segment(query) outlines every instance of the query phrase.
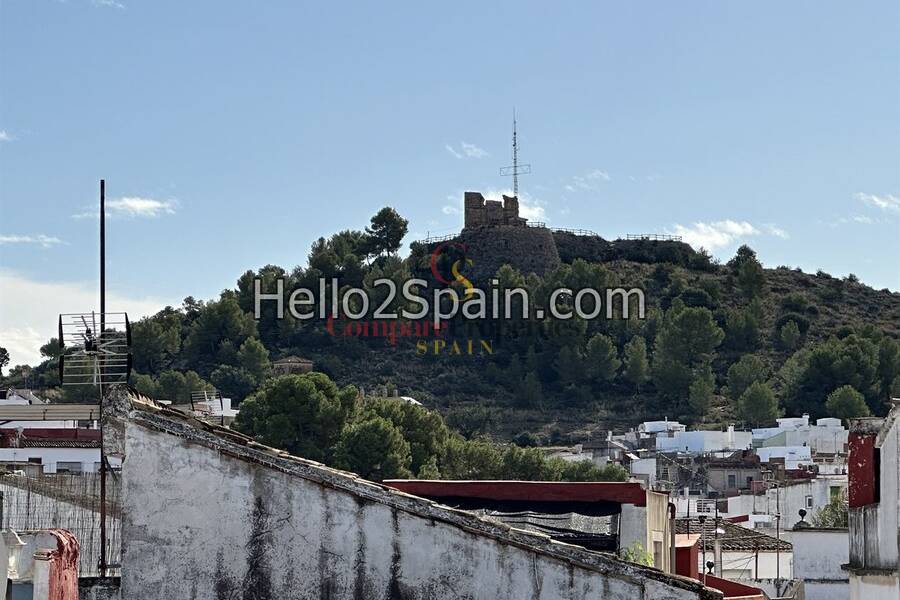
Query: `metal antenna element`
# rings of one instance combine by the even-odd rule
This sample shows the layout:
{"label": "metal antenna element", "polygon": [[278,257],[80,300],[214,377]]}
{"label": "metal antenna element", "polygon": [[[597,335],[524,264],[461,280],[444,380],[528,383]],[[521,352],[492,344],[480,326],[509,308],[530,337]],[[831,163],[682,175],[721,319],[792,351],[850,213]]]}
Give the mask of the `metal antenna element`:
{"label": "metal antenna element", "polygon": [[191,391],[190,395],[192,410],[196,412],[211,414],[213,408],[213,404],[218,404],[221,411],[224,407],[221,394],[218,390],[210,390],[204,389],[200,390]]}
{"label": "metal antenna element", "polygon": [[518,200],[518,175],[531,174],[531,165],[527,164],[519,165],[518,158],[517,124],[516,113],[514,108],[513,115],[512,155],[514,165],[502,168],[500,171],[501,176],[513,176],[513,194]]}
{"label": "metal antenna element", "polygon": [[127,383],[130,374],[132,359],[130,351],[130,324],[126,313],[64,313],[59,316],[58,325],[58,334],[62,352],[58,366],[61,385],[83,385],[102,386],[117,383]]}
{"label": "metal antenna element", "polygon": [[100,310],[83,313],[64,313],[59,315],[58,332],[61,352],[58,365],[60,384],[65,385],[84,385],[96,387],[99,394],[100,438],[100,550],[98,566],[101,577],[105,577],[109,569],[119,567],[108,562],[106,526],[106,479],[109,468],[103,440],[104,434],[103,412],[104,386],[115,384],[127,384],[132,366],[130,322],[126,313],[106,313],[106,244],[105,209],[105,180],[100,179],[99,241],[100,245]]}

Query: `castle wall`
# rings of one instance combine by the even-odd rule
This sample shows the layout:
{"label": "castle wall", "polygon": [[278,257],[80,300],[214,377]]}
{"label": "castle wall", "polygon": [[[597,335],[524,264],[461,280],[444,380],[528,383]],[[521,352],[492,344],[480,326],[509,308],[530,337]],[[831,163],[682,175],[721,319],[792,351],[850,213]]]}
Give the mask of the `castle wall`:
{"label": "castle wall", "polygon": [[457,239],[466,246],[466,254],[473,262],[471,269],[467,274],[474,282],[484,282],[494,276],[499,268],[505,264],[509,264],[525,274],[533,273],[544,275],[559,267],[561,263],[551,231],[545,228],[506,226],[488,229],[464,230]]}
{"label": "castle wall", "polygon": [[508,226],[524,227],[527,220],[519,216],[519,206],[517,198],[503,195],[502,200],[486,200],[479,192],[465,192],[464,199],[464,227],[468,229],[472,228]]}

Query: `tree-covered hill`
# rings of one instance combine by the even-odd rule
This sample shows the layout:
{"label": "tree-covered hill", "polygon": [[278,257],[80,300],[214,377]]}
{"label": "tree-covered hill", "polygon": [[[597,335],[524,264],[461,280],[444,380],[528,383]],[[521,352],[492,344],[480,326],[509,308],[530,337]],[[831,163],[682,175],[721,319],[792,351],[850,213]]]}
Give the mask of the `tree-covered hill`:
{"label": "tree-covered hill", "polygon": [[[568,245],[560,268],[541,277],[503,266],[497,274],[500,290],[520,286],[544,304],[553,288],[642,287],[647,298],[647,318],[541,321],[531,318],[484,323],[479,330],[468,330],[455,318],[445,334],[460,344],[434,347],[434,338],[389,337],[382,331],[344,330],[347,323],[275,318],[273,302],[264,303],[260,320],[254,318],[254,279],[260,278],[263,291],[274,292],[277,278],[284,278],[286,295],[300,287],[312,289],[318,301],[319,280],[336,279],[340,288],[361,287],[371,293],[373,311],[386,294],[374,281],[385,276],[400,285],[414,275],[439,286],[430,271],[429,248],[415,242],[404,259],[398,253],[407,223],[390,208],[376,214],[366,231],[347,230],[315,241],[304,265],[293,267],[270,265],[239,275],[235,286],[204,302],[188,296],[180,307],[170,307],[133,324],[134,386],[152,396],[184,402],[192,391],[210,385],[240,402],[271,379],[270,362],[290,354],[306,358],[340,385],[352,384],[370,394],[411,396],[442,413],[452,427],[471,437],[483,432],[505,440],[527,431],[529,443],[585,440],[601,429],[630,427],[644,419],[667,416],[706,427],[732,422],[749,425],[769,423],[779,414],[837,415],[883,414],[891,394],[900,395],[900,294],[869,288],[852,276],[843,279],[786,268],[764,269],[751,249],[743,246],[727,264],[718,264],[703,253],[657,245],[633,245],[609,253],[607,242],[597,246],[604,254],[580,259]],[[52,339],[41,350],[47,360],[36,368],[15,367],[2,379],[5,386],[33,385],[60,400],[78,401],[88,391],[56,388],[57,341]]]}

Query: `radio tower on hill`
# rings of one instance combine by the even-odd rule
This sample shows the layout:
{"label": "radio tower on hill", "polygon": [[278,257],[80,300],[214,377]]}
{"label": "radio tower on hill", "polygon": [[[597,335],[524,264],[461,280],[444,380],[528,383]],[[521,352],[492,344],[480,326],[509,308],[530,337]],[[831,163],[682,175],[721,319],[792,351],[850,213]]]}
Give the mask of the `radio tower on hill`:
{"label": "radio tower on hill", "polygon": [[518,158],[517,125],[516,113],[514,108],[513,118],[512,153],[513,162],[512,166],[501,168],[500,173],[503,176],[513,176],[513,194],[518,200],[518,175],[531,174],[531,164],[518,165]]}

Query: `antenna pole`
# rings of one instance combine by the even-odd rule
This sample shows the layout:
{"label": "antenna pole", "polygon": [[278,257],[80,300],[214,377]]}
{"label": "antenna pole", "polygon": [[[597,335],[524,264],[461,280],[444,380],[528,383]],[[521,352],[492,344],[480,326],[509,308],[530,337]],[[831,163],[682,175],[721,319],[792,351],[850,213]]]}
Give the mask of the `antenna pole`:
{"label": "antenna pole", "polygon": [[526,164],[520,165],[518,161],[517,121],[516,112],[514,108],[513,113],[512,149],[513,165],[505,167],[500,169],[500,175],[505,176],[512,176],[513,180],[513,195],[517,200],[519,195],[518,180],[518,175],[531,173],[531,164]]}
{"label": "antenna pole", "polygon": [[512,140],[513,156],[513,187],[514,195],[518,200],[518,171],[517,148],[517,138],[516,115],[515,109],[514,108],[513,117],[513,136]]}
{"label": "antenna pole", "polygon": [[[102,359],[99,366],[101,375],[99,416],[100,416],[100,546],[100,556],[98,565],[100,577],[106,577],[107,571],[106,550],[107,546],[106,523],[106,460],[103,436],[103,394],[102,377],[104,370]],[[105,180],[101,178],[100,183],[100,314],[100,331],[96,333],[98,344],[102,344],[105,331],[105,315],[106,311],[105,298]]]}
{"label": "antenna pole", "polygon": [[101,325],[99,334],[102,335],[105,323],[105,232],[105,180],[100,179],[100,211],[99,215],[100,221],[100,313]]}

